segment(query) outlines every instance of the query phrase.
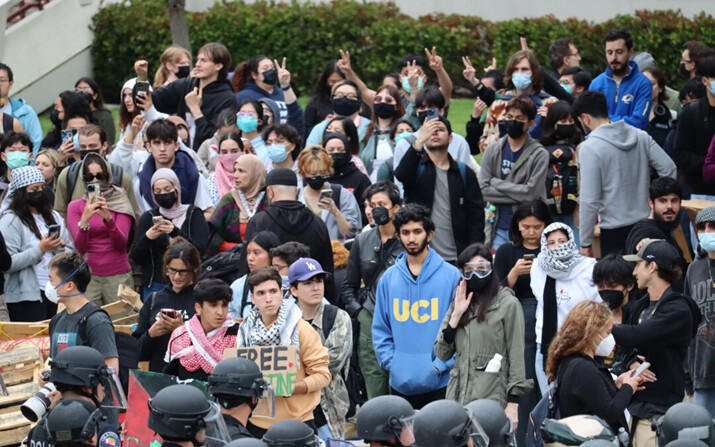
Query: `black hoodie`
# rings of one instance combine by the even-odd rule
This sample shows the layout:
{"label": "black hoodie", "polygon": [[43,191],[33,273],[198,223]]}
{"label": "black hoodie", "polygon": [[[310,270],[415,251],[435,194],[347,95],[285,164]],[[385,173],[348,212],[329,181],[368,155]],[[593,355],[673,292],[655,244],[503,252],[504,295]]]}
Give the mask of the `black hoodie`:
{"label": "black hoodie", "polygon": [[[310,248],[311,257],[320,263],[324,271],[332,274],[334,269],[332,248],[327,228],[321,218],[308,209],[303,203],[293,200],[283,200],[274,202],[264,210],[256,214],[249,220],[245,233],[244,241],[250,241],[259,231],[271,231],[277,235],[282,243],[293,241],[302,243]],[[335,303],[335,285],[332,275],[328,275],[325,284],[325,296],[331,303]],[[249,273],[247,262],[247,244],[243,244],[239,269],[239,277]]]}
{"label": "black hoodie", "polygon": [[[229,80],[217,80],[206,85],[202,91],[201,110],[204,116],[195,121],[196,128],[192,146],[196,151],[205,140],[210,139],[217,130],[216,123],[219,113],[225,109],[236,110],[236,102]],[[197,78],[183,78],[175,81],[152,92],[152,100],[156,109],[161,112],[178,116],[185,120],[188,110],[184,97],[200,84]]]}
{"label": "black hoodie", "polygon": [[[617,344],[624,349],[638,349],[638,355],[642,355],[651,364],[650,369],[657,377],[656,382],[645,384],[645,390],[636,393],[631,402],[647,402],[666,408],[682,401],[685,388],[685,373],[684,366],[688,349],[701,319],[701,313],[694,301],[668,288],[657,303],[649,318],[636,318],[638,324],[613,326],[612,332]],[[638,316],[651,304],[648,294],[634,303],[631,309],[632,314]]]}
{"label": "black hoodie", "polygon": [[341,170],[335,170],[334,175],[330,178],[329,182],[339,184],[353,194],[359,206],[361,214],[363,226],[369,224],[366,215],[365,216],[364,192],[371,184],[370,179],[364,173],[360,171],[354,163],[350,161]]}

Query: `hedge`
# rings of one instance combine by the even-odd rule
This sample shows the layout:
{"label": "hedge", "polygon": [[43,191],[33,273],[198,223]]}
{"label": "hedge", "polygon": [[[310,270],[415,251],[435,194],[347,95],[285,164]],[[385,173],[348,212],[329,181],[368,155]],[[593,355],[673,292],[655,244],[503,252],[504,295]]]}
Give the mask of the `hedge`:
{"label": "hedge", "polygon": [[[511,54],[520,48],[519,37],[523,35],[549,72],[547,48],[557,38],[567,36],[573,39],[582,56],[582,66],[595,75],[603,71],[605,64],[602,36],[610,29],[622,27],[632,32],[636,51],[647,51],[653,55],[657,64],[665,72],[670,87],[679,88],[685,80],[678,72],[682,44],[689,40],[701,40],[711,45],[715,43],[715,17],[702,13],[692,18],[685,17],[678,11],[639,11],[634,15],[621,15],[600,24],[578,19],[558,20],[552,16],[492,22],[473,16],[434,14],[416,19],[401,13],[393,3],[336,0],[324,4],[300,3],[294,1],[286,3],[271,1],[217,3],[205,12],[187,13],[191,45],[194,52],[206,42],[217,41],[226,44],[232,53],[234,65],[257,54],[265,54],[275,58],[287,57],[294,85],[299,92],[309,95],[326,61],[337,58],[340,48],[351,51],[354,69],[369,85],[378,86],[386,73],[396,71],[396,61],[407,53],[424,54],[424,47],[436,46],[454,82],[463,85],[461,56],[468,54],[477,67],[487,66],[492,57],[503,67]],[[119,90],[124,81],[133,76],[133,62],[140,58],[150,60],[150,71],[155,71],[161,52],[172,43],[164,0],[125,0],[121,3],[105,4],[93,18],[94,41],[91,50],[95,76],[103,87],[106,98],[119,98]]]}

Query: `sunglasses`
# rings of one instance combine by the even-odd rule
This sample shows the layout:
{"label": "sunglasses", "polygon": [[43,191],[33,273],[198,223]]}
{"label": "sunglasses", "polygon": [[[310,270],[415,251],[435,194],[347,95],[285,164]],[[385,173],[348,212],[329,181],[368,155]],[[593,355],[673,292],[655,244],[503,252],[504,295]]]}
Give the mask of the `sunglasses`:
{"label": "sunglasses", "polygon": [[109,180],[109,175],[108,173],[100,172],[102,173],[92,174],[85,174],[83,175],[83,179],[85,183],[89,183],[96,179],[96,180],[105,182]]}

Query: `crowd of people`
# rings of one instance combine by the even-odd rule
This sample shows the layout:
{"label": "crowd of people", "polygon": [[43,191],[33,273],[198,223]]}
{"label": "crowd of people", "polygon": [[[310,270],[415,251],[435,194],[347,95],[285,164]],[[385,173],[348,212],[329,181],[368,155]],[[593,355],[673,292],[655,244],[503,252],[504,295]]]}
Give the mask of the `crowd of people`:
{"label": "crowd of people", "polygon": [[[58,96],[51,113],[52,127],[44,138],[32,106],[11,96],[13,69],[0,63],[1,147],[0,268],[4,273],[1,319],[18,323],[50,319],[51,380],[57,390],[51,409],[29,436],[30,445],[116,445],[127,433],[121,422],[127,370],[147,361],[149,371],[206,382],[211,399],[193,385],[172,385],[150,397],[148,426],[168,445],[193,446],[256,437],[233,447],[311,447],[353,436],[374,446],[473,447],[528,445],[567,430],[577,439],[606,439],[626,447],[664,447],[669,441],[691,437],[715,445],[715,282],[715,206],[704,207],[692,223],[682,206],[683,199],[715,199],[715,52],[701,41],[685,42],[679,63],[684,84],[679,92],[670,88],[649,53],[637,52],[627,30],[613,30],[603,37],[607,68],[595,77],[580,67],[581,56],[573,41],[562,37],[549,46],[550,72],[524,41],[501,70],[495,62],[483,72],[464,56],[464,76],[476,98],[462,137],[449,121],[453,83],[436,48],[404,56],[376,89],[362,82],[347,50],[325,65],[304,111],[296,97],[287,60],[258,55],[232,68],[231,52],[221,43],[206,43],[196,54],[172,45],[158,61],[138,60],[120,92],[118,129],[94,79],[84,77]],[[254,361],[225,355],[227,349],[292,345],[298,354],[291,392],[270,398],[271,387]],[[144,303],[132,338],[121,338],[100,306],[116,301],[121,286],[137,289]],[[543,426],[537,416],[543,398],[559,396]],[[579,434],[579,416],[599,425],[601,436]],[[153,83],[148,68],[158,62]]]}

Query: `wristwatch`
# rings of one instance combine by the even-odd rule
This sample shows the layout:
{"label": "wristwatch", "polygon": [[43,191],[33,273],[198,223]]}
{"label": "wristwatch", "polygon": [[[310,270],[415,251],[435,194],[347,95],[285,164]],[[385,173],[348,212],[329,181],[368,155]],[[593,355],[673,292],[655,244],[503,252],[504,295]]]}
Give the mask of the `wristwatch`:
{"label": "wristwatch", "polygon": [[90,225],[88,222],[86,228],[82,226],[81,220],[79,221],[78,222],[78,226],[81,231],[83,231],[88,232],[90,229]]}

